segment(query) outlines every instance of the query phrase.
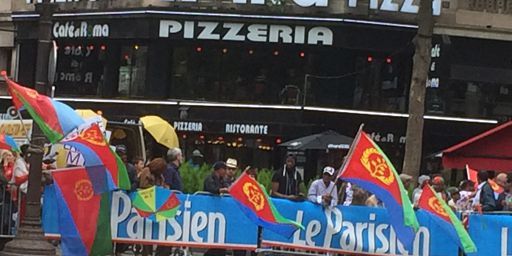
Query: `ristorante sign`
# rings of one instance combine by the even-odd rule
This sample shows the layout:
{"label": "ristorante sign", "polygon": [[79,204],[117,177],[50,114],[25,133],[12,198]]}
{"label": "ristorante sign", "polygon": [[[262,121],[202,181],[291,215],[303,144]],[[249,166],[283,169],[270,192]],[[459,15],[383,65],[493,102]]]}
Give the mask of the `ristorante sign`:
{"label": "ristorante sign", "polygon": [[333,45],[333,34],[332,30],[326,27],[320,26],[309,27],[297,25],[258,24],[248,24],[233,22],[192,21],[160,20],[159,37],[163,38],[180,39],[230,41],[244,41],[266,43],[302,44],[315,45]]}

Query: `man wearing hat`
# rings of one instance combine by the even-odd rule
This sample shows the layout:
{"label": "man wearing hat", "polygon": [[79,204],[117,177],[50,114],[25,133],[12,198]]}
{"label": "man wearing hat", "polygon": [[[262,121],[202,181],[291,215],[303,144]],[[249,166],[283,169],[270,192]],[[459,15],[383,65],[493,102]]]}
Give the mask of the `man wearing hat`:
{"label": "man wearing hat", "polygon": [[238,167],[237,162],[237,160],[232,158],[228,158],[226,162],[226,165],[227,169],[225,182],[228,187],[236,180],[236,171]]}
{"label": "man wearing hat", "polygon": [[222,161],[219,161],[213,164],[213,171],[211,175],[207,176],[204,182],[204,186],[203,190],[217,195],[223,193],[228,193],[228,189],[225,183],[225,180],[227,169],[226,163]]}
{"label": "man wearing hat", "polygon": [[[228,188],[225,182],[226,177],[227,167],[226,163],[222,161],[218,161],[213,164],[213,173],[206,177],[204,184],[203,190],[211,193],[217,195],[221,194],[228,193]],[[220,256],[226,255],[226,250],[219,248],[213,248],[208,250],[203,254],[206,256]]]}
{"label": "man wearing hat", "polygon": [[333,207],[337,205],[338,201],[337,194],[338,196],[337,189],[335,184],[332,180],[335,172],[334,168],[330,166],[326,166],[323,170],[322,178],[314,181],[311,185],[308,192],[308,199],[314,203],[320,204],[324,206],[331,206]]}
{"label": "man wearing hat", "polygon": [[128,175],[130,181],[131,187],[130,191],[135,191],[138,186],[138,183],[136,170],[134,165],[129,162],[127,148],[124,144],[120,144],[116,146],[115,151],[119,156],[125,165]]}
{"label": "man wearing hat", "polygon": [[424,187],[428,184],[429,184],[430,178],[430,177],[426,175],[422,175],[418,177],[418,185],[413,191],[413,197],[412,195],[413,201],[413,205],[416,206],[418,205],[420,197]]}
{"label": "man wearing hat", "polygon": [[192,154],[190,162],[189,161],[190,166],[196,169],[199,169],[204,162],[204,157],[200,150],[196,149],[192,151]]}

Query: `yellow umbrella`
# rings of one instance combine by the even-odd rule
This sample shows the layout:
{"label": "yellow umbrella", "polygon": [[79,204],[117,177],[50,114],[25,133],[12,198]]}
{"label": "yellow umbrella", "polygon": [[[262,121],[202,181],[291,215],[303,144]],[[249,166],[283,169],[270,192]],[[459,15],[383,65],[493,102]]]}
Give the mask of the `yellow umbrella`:
{"label": "yellow umbrella", "polygon": [[145,116],[140,118],[144,128],[152,135],[157,142],[169,148],[179,147],[179,142],[178,137],[174,129],[168,122],[157,116]]}
{"label": "yellow umbrella", "polygon": [[107,119],[106,119],[96,112],[90,109],[76,109],[75,112],[81,117],[85,120],[98,116],[101,117],[103,126],[105,129],[107,125]]}

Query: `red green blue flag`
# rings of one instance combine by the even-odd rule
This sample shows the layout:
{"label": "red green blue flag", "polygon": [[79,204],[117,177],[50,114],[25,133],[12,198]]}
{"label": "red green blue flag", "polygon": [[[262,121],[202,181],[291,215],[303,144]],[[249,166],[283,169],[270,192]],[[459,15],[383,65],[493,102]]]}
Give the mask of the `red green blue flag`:
{"label": "red green blue flag", "polygon": [[112,252],[112,246],[110,220],[110,193],[105,193],[101,195],[95,194],[90,180],[86,170],[82,167],[64,169],[52,172],[55,188],[58,210],[59,230],[61,237],[61,241],[62,255],[110,255]]}
{"label": "red green blue flag", "polygon": [[[467,175],[469,180],[473,181],[475,185],[475,189],[477,189],[478,185],[478,181],[477,174],[478,176],[478,171],[469,167],[469,165],[466,165],[466,169]],[[496,197],[500,194],[504,192],[504,191],[503,187],[499,186],[493,179],[488,179],[488,181],[487,181],[492,189],[496,195]]]}
{"label": "red green blue flag", "polygon": [[432,220],[444,230],[448,236],[459,244],[466,254],[471,253],[475,253],[477,250],[476,246],[465,229],[464,226],[444,200],[439,197],[429,185],[428,185],[423,188],[419,201],[418,207],[428,213]]}
{"label": "red green blue flag", "polygon": [[25,109],[41,129],[44,135],[48,138],[51,143],[55,143],[59,141],[72,131],[84,123],[83,119],[77,114],[76,114],[72,108],[65,104],[54,100],[49,97],[40,94],[35,90],[22,86],[16,83],[8,78],[5,71],[2,71],[1,74],[7,82],[9,92],[12,97],[12,101],[17,110]]}
{"label": "red green blue flag", "polygon": [[474,169],[470,168],[468,164],[466,164],[466,171],[468,179],[474,183],[474,186],[475,190],[477,189],[478,185],[478,181],[477,177],[478,171]]}
{"label": "red green blue flag", "polygon": [[163,187],[152,186],[152,187],[134,192],[130,195],[132,201],[132,205],[136,210],[141,217],[149,219],[153,221],[159,221],[171,218],[175,216],[180,205],[180,202],[175,193],[168,189],[162,188]]}
{"label": "red green blue flag", "polygon": [[382,200],[390,215],[390,223],[396,232],[397,236],[406,247],[411,246],[419,226],[418,222],[408,195],[394,167],[386,155],[379,147],[364,131],[360,130],[355,139],[338,178],[353,183],[374,194],[381,200]]}
{"label": "red green blue flag", "polygon": [[12,151],[16,152],[20,152],[20,150],[16,143],[12,137],[4,134],[0,134],[0,149],[3,149]]}
{"label": "red green blue flag", "polygon": [[499,185],[492,179],[488,179],[488,182],[494,193],[498,195],[504,192],[504,188]]}
{"label": "red green blue flag", "polygon": [[71,146],[75,148],[83,155],[85,162],[84,164],[93,182],[95,192],[100,193],[117,189],[129,190],[131,189],[131,185],[125,164],[123,163],[121,159],[110,147],[106,141],[102,132],[98,124],[92,124],[90,127],[86,128],[79,133],[71,135],[60,143]]}
{"label": "red green blue flag", "polygon": [[290,237],[296,230],[298,228],[305,229],[301,224],[283,217],[276,209],[265,190],[257,181],[244,172],[229,188],[229,192],[238,204],[243,213],[252,221],[257,225],[270,230],[286,237]]}

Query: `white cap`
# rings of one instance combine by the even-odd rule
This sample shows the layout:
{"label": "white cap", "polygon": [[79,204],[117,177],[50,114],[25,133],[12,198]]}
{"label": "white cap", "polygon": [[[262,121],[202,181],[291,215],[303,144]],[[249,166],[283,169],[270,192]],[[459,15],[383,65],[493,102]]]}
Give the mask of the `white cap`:
{"label": "white cap", "polygon": [[328,173],[329,175],[333,175],[335,171],[335,169],[333,167],[327,166],[323,169],[323,173]]}
{"label": "white cap", "polygon": [[226,162],[226,166],[229,168],[235,168],[239,167],[237,165],[237,160],[232,158],[228,158]]}

